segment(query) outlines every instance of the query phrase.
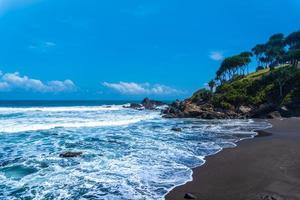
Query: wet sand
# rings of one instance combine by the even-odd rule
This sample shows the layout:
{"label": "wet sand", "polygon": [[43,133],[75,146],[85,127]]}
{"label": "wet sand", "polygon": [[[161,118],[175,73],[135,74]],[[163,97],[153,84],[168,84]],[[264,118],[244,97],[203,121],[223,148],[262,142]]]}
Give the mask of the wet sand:
{"label": "wet sand", "polygon": [[200,200],[279,200],[283,199],[294,200],[300,200],[300,118],[291,118],[280,120],[269,120],[273,127],[269,129],[259,132],[259,136],[251,140],[245,140],[240,142],[236,148],[226,149],[221,152],[206,159],[207,161],[204,165],[193,170],[193,181],[181,186],[175,188],[166,196],[166,200],[184,200],[185,193],[191,193]]}

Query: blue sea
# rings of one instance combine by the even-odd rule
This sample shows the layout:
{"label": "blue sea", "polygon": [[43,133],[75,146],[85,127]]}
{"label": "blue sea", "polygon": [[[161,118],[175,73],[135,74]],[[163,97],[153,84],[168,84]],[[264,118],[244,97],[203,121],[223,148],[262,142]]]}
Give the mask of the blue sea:
{"label": "blue sea", "polygon": [[[0,200],[22,200],[50,200],[54,199],[69,200],[83,199],[126,200],[161,200],[172,188],[192,180],[192,168],[205,164],[205,157],[216,153],[225,148],[234,148],[238,141],[255,136],[255,130],[265,128],[269,126],[266,122],[255,122],[251,120],[211,120],[189,119],[163,119],[158,111],[140,111],[122,107],[128,102],[100,101],[1,101],[0,106]],[[82,156],[75,158],[61,158],[59,154],[66,151],[78,151],[83,152]],[[175,132],[170,129],[176,127],[182,128],[182,132]]]}

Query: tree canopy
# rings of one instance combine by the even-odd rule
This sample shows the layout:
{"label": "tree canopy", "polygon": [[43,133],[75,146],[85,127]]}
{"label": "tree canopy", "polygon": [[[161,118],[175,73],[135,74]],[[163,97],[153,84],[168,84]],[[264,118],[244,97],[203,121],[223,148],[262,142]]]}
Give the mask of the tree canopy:
{"label": "tree canopy", "polygon": [[252,52],[243,52],[239,54],[228,57],[224,59],[216,73],[216,80],[218,80],[222,83],[226,81],[230,80],[237,76],[241,76],[245,75],[249,73],[248,66],[251,62],[251,57],[255,56],[258,65],[257,69],[268,68],[273,68],[278,65],[288,63],[294,66],[298,66],[300,59],[300,31],[297,31],[290,34],[286,38],[283,33],[278,33],[273,35],[268,39],[266,43],[258,44],[250,50]]}

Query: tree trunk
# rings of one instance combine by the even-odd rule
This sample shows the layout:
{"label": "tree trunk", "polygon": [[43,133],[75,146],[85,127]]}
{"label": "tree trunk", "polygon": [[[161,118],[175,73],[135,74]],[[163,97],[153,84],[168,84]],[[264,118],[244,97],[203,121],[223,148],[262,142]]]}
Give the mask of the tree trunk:
{"label": "tree trunk", "polygon": [[279,87],[280,92],[279,90],[280,93],[280,97],[283,97],[283,91],[284,83],[280,81],[278,81]]}

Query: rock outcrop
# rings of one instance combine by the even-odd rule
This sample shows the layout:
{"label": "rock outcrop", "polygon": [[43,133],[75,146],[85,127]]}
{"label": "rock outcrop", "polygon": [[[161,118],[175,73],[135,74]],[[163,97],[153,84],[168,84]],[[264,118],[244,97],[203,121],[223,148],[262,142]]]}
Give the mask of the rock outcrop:
{"label": "rock outcrop", "polygon": [[[293,117],[300,117],[300,71],[292,66],[273,68],[272,70],[267,70],[255,72],[245,76],[239,76],[229,80],[219,82],[214,92],[205,89],[201,89],[197,91],[189,98],[183,101],[176,101],[162,112],[164,117],[169,118],[191,118],[214,119],[229,119],[252,118],[270,118]],[[287,78],[286,74],[290,75],[286,81],[284,88],[279,88],[278,80]]]}
{"label": "rock outcrop", "polygon": [[188,100],[184,101],[177,101],[171,104],[169,107],[162,111],[163,117],[168,118],[191,118],[212,119],[223,119],[238,118],[242,118],[242,115],[231,110],[216,109],[212,104],[208,103],[202,104],[203,105],[198,105]]}
{"label": "rock outcrop", "polygon": [[164,118],[188,118],[211,119],[235,119],[258,118],[281,118],[281,113],[275,109],[277,108],[272,104],[263,104],[258,107],[250,106],[241,106],[237,108],[234,107],[227,109],[218,108],[209,102],[203,103],[199,105],[188,100],[184,101],[177,101],[173,103],[166,108],[162,112]]}
{"label": "rock outcrop", "polygon": [[124,107],[126,108],[137,109],[138,110],[143,109],[143,106],[141,104],[135,103],[131,103],[128,107]]}
{"label": "rock outcrop", "polygon": [[166,105],[166,104],[160,101],[152,100],[148,99],[150,98],[146,98],[141,102],[143,103],[141,103],[144,108],[147,109],[151,110],[155,109],[160,106]]}
{"label": "rock outcrop", "polygon": [[139,110],[144,110],[142,109],[150,110],[154,110],[161,106],[168,105],[165,103],[160,101],[152,100],[148,98],[145,98],[140,104],[138,103],[132,103],[128,106],[124,108],[129,108]]}

